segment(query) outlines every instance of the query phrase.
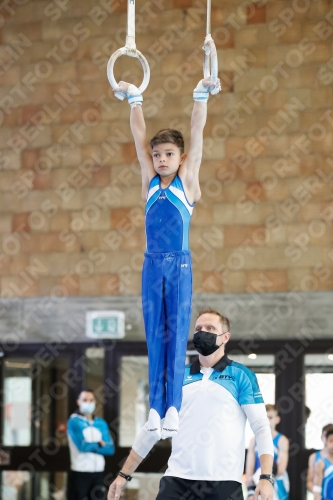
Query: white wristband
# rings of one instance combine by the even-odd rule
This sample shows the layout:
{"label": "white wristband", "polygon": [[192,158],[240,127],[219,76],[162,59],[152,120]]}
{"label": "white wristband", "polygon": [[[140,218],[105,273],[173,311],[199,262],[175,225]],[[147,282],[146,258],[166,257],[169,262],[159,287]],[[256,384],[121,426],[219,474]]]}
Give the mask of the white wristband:
{"label": "white wristband", "polygon": [[208,101],[209,93],[209,89],[202,84],[202,80],[200,80],[193,92],[193,97],[194,101],[202,102],[206,102]]}
{"label": "white wristband", "polygon": [[317,485],[313,486],[313,493],[321,493],[322,491],[322,487],[320,486],[315,486]]}
{"label": "white wristband", "polygon": [[139,90],[135,85],[131,84],[130,84],[128,88],[127,93],[128,103],[129,103],[131,107],[136,107],[136,105],[142,105],[143,99],[142,95]]}

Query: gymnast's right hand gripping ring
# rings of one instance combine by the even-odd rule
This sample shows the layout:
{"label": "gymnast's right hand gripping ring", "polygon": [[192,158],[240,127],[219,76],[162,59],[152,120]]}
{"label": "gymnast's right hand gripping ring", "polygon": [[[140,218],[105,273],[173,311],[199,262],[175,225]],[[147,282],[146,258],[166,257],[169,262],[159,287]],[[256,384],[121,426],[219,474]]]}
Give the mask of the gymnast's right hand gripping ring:
{"label": "gymnast's right hand gripping ring", "polygon": [[[140,51],[135,48],[128,46],[124,46],[113,53],[108,62],[107,67],[107,76],[110,84],[112,88],[118,87],[118,83],[115,79],[113,70],[115,62],[120,56],[125,55],[139,59],[142,65],[144,74],[143,81],[139,88],[141,94],[145,91],[148,85],[150,78],[150,70],[149,65],[146,59]],[[116,92],[115,96],[122,100],[127,96],[122,92]]]}

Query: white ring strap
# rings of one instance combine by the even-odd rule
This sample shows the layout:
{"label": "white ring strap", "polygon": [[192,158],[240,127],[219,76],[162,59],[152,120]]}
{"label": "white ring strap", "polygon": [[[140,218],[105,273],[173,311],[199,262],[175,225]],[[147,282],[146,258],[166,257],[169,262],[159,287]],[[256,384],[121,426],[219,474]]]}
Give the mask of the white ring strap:
{"label": "white ring strap", "polygon": [[214,42],[209,33],[206,37],[203,49],[205,51],[204,60],[203,66],[204,78],[211,76],[211,81],[216,84],[218,76],[218,61],[216,47]]}
{"label": "white ring strap", "polygon": [[211,33],[211,0],[207,0],[207,14],[206,31],[206,36]]}
{"label": "white ring strap", "polygon": [[139,90],[142,94],[148,85],[150,77],[150,70],[148,62],[141,52],[136,49],[135,38],[135,0],[128,0],[127,21],[127,33],[125,46],[114,52],[110,58],[107,65],[107,76],[111,86],[114,88],[118,86],[118,84],[114,76],[114,65],[116,60],[123,55],[136,58],[141,62],[143,68],[144,76],[143,81],[139,88]]}
{"label": "white ring strap", "polygon": [[211,0],[207,0],[207,14],[206,33],[206,37],[204,43],[203,49],[205,53],[203,66],[204,78],[211,76],[212,82],[216,83],[218,76],[218,63],[216,47],[210,33],[211,31]]}

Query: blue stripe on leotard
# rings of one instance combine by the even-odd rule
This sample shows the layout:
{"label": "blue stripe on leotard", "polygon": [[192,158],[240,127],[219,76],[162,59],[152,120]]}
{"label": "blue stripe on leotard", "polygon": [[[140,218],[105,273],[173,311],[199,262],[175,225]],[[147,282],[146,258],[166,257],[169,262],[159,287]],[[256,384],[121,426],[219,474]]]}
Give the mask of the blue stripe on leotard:
{"label": "blue stripe on leotard", "polygon": [[324,476],[322,486],[322,500],[332,500],[333,498],[333,463],[331,462],[326,458],[322,459],[324,463]]}
{"label": "blue stripe on leotard", "polygon": [[[289,500],[289,479],[286,470],[283,475],[275,478],[274,490],[279,500]],[[278,433],[273,440],[274,456],[274,462],[277,462],[278,458],[278,450],[279,452],[278,445],[279,441],[282,435],[281,433]],[[258,453],[256,446],[255,447],[255,472],[260,466],[260,461]]]}
{"label": "blue stripe on leotard", "polygon": [[189,227],[194,204],[190,204],[187,199],[181,179],[178,174],[173,180],[167,188],[161,188],[160,178],[157,174],[150,182],[145,213],[146,217],[145,221],[146,231],[146,244],[147,252],[160,253],[185,250],[189,250]]}

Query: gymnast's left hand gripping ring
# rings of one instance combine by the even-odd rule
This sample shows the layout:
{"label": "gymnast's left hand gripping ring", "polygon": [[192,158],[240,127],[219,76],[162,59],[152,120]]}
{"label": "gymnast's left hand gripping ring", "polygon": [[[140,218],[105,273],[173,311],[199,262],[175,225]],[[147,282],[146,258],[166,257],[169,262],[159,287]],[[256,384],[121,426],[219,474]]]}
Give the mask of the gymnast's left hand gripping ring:
{"label": "gymnast's left hand gripping ring", "polygon": [[[108,62],[107,67],[107,76],[109,81],[112,88],[118,87],[118,83],[115,79],[113,70],[115,62],[120,56],[125,55],[139,59],[142,65],[144,74],[143,80],[139,88],[141,94],[145,91],[148,85],[150,78],[150,70],[148,62],[141,52],[136,49],[136,48],[124,46],[113,53]],[[122,99],[126,96],[121,92],[114,93],[118,98]]]}

